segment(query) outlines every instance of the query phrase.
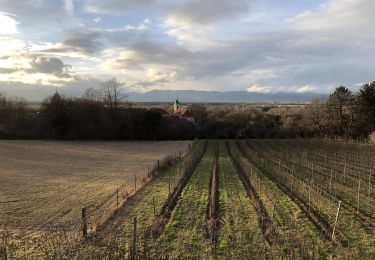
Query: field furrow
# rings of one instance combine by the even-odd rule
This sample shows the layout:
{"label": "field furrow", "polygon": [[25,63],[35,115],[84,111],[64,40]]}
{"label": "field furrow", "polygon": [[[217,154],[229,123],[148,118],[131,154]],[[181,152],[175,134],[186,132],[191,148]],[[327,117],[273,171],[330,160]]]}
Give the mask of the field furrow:
{"label": "field furrow", "polygon": [[[176,186],[180,181],[183,176],[184,168],[190,161],[204,150],[205,145],[205,141],[199,141],[193,145],[191,150],[183,159],[183,160],[172,165],[167,169],[162,171],[149,183],[145,185],[127,201],[125,205],[119,209],[113,217],[96,231],[95,236],[91,241],[88,247],[92,251],[97,252],[98,248],[107,255],[113,255],[113,251],[122,251],[129,254],[131,244],[133,239],[133,226],[134,216],[137,220],[137,249],[140,253],[144,253],[145,248],[143,243],[144,233],[147,228],[151,225],[159,213],[169,196],[170,188]],[[112,249],[113,244],[119,245],[119,248]]]}
{"label": "field furrow", "polygon": [[231,144],[233,152],[238,159],[244,171],[256,189],[265,207],[271,216],[278,233],[278,241],[277,248],[279,252],[283,252],[284,256],[295,257],[313,257],[318,250],[321,255],[328,256],[333,247],[327,239],[321,234],[319,230],[308,217],[304,211],[289,195],[270,179],[258,168],[253,164],[249,154],[244,151],[243,144],[232,141]]}
{"label": "field furrow", "polygon": [[210,241],[206,239],[206,214],[212,163],[214,156],[214,142],[209,142],[206,153],[203,157],[196,170],[183,191],[179,200],[171,215],[170,219],[159,239],[155,240],[153,256],[166,256],[174,258],[188,257],[186,258],[208,257],[211,253]]}
{"label": "field furrow", "polygon": [[276,183],[283,189],[285,193],[289,193],[300,201],[306,207],[308,211],[313,212],[316,217],[321,220],[321,223],[325,223],[326,228],[325,235],[330,238],[334,227],[336,227],[335,238],[340,238],[349,249],[343,250],[348,254],[353,254],[372,255],[374,246],[374,230],[363,227],[363,221],[355,214],[346,207],[341,207],[339,214],[337,224],[334,220],[339,202],[331,199],[318,190],[320,185],[319,179],[314,179],[314,185],[309,182],[296,178],[301,172],[288,170],[287,159],[283,161],[274,154],[266,152],[269,151],[259,144],[260,140],[256,146],[249,143],[254,162]]}
{"label": "field furrow", "polygon": [[240,259],[259,258],[268,255],[269,247],[262,232],[262,230],[258,221],[258,216],[253,204],[250,200],[242,183],[231,161],[224,141],[220,141],[219,150],[219,171],[220,211],[221,220],[217,248],[217,255],[227,259]]}

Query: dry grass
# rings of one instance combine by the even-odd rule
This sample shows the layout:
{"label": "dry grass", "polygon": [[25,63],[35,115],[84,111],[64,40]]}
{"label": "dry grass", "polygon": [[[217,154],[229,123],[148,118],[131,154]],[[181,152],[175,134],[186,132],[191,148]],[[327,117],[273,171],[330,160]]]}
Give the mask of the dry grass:
{"label": "dry grass", "polygon": [[370,143],[375,144],[375,131],[369,135],[369,141]]}
{"label": "dry grass", "polygon": [[80,225],[81,208],[87,206],[94,208],[98,208],[106,202],[119,187],[121,194],[134,191],[134,175],[137,175],[138,187],[142,184],[142,178],[146,175],[148,167],[167,155],[177,153],[181,150],[185,151],[190,142],[167,141],[159,142],[65,142],[43,141],[0,141],[0,226],[5,225],[9,227],[20,228],[42,229],[53,226],[62,226],[75,228]]}

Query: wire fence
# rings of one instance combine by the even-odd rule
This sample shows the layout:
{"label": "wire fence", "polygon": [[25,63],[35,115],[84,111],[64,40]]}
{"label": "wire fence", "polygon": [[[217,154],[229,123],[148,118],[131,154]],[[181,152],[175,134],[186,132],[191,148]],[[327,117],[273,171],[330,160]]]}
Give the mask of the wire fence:
{"label": "wire fence", "polygon": [[[62,223],[49,223],[41,221],[37,224],[29,225],[26,223],[19,225],[8,222],[0,226],[0,259],[11,259],[21,257],[25,259],[43,255],[45,256],[49,254],[45,249],[47,247],[59,247],[64,248],[64,257],[66,257],[66,249],[77,252],[77,248],[73,248],[77,241],[81,242],[85,240],[87,236],[93,235],[99,227],[105,224],[115,213],[120,208],[125,205],[129,198],[154,178],[161,172],[176,162],[181,160],[191,149],[190,143],[187,148],[172,155],[165,156],[163,159],[158,160],[148,167],[143,176],[134,174],[133,184],[125,183],[121,184],[112,192],[108,194],[100,202],[89,205],[80,205],[79,202],[71,204],[71,208],[80,213],[75,216],[73,220]],[[59,257],[53,256],[54,259]],[[53,205],[45,205],[47,207]],[[36,256],[34,252],[38,252]],[[53,251],[58,252],[58,250]]]}

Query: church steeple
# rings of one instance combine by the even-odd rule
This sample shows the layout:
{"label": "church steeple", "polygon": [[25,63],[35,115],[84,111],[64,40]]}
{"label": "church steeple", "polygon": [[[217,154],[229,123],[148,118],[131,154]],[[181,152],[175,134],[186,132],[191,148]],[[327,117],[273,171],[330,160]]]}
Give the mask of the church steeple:
{"label": "church steeple", "polygon": [[180,103],[177,97],[176,100],[174,104],[174,112],[176,112],[180,107]]}

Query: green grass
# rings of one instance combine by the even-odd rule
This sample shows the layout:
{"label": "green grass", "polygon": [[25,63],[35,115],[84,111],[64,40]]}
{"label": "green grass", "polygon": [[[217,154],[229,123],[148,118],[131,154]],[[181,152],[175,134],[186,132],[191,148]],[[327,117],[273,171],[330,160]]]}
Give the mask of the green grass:
{"label": "green grass", "polygon": [[[133,218],[137,216],[137,237],[142,237],[143,231],[151,224],[154,219],[153,200],[153,196],[155,199],[156,209],[156,213],[158,213],[164,202],[168,198],[169,188],[169,180],[171,180],[171,187],[173,188],[182,175],[182,170],[185,162],[187,162],[198,150],[203,148],[204,142],[203,140],[197,142],[192,148],[192,149],[183,159],[183,160],[174,164],[169,168],[161,172],[150,182],[146,184],[132,197],[128,200],[126,204],[111,220],[108,224],[102,227],[97,234],[99,238],[90,249],[96,253],[105,251],[107,247],[111,246],[114,240],[120,247],[124,247],[127,251],[131,243],[133,227]],[[137,246],[142,248],[142,243]]]}
{"label": "green grass", "polygon": [[327,257],[333,248],[329,241],[327,240],[307,217],[301,209],[291,199],[291,198],[278,188],[276,184],[269,179],[247,159],[242,155],[234,141],[230,143],[234,154],[240,160],[245,172],[256,190],[269,214],[272,218],[280,236],[278,250],[282,253],[300,257],[305,256],[312,257],[317,251],[322,256]]}
{"label": "green grass", "polygon": [[221,221],[218,242],[217,255],[224,258],[229,259],[257,258],[265,255],[268,249],[268,245],[265,240],[259,225],[256,212],[252,205],[250,200],[247,196],[245,189],[229,157],[224,141],[220,141],[219,146],[219,176],[220,206]]}
{"label": "green grass", "polygon": [[[308,174],[312,173],[310,169],[312,164],[314,165],[314,178],[319,179],[320,186],[329,189],[331,169],[333,174],[332,191],[337,197],[355,207],[357,206],[357,202],[358,180],[361,179],[360,192],[360,209],[368,215],[375,215],[375,210],[373,206],[375,202],[375,198],[368,195],[368,182],[370,175],[370,169],[374,170],[373,165],[375,159],[367,154],[371,152],[372,146],[365,145],[361,151],[356,151],[356,145],[350,145],[348,144],[343,147],[339,144],[334,145],[330,143],[327,148],[323,145],[327,144],[320,141],[315,142],[303,140],[294,141],[282,140],[276,140],[273,142],[251,142],[262,150],[267,151],[277,156],[282,153],[284,160],[293,167],[298,167],[300,175],[307,171]],[[370,187],[373,194],[375,188],[374,177],[372,178]],[[305,162],[301,164],[299,156],[294,155],[305,154]],[[344,159],[337,159],[335,154],[343,154]],[[356,154],[361,154],[359,162],[356,161]],[[307,153],[305,147],[311,147]],[[346,173],[344,174],[344,168]]]}
{"label": "green grass", "polygon": [[[348,249],[338,249],[333,251],[334,255],[357,256],[355,257],[364,256],[369,257],[374,255],[375,241],[375,229],[365,229],[362,224],[361,220],[357,218],[354,214],[341,206],[339,217],[339,223],[336,230],[350,243]],[[289,145],[274,147],[279,141],[272,142],[268,140],[263,141],[259,140],[249,142],[253,150],[251,152],[253,155],[251,159],[259,162],[260,164],[263,159],[280,160],[282,166],[286,166],[290,167],[292,159],[288,154],[290,155],[293,145],[293,141],[285,141]],[[327,222],[332,224],[337,208],[338,202],[330,199],[313,190],[311,197],[311,205]],[[272,162],[267,165],[269,172],[275,176],[280,182],[289,187],[291,180],[288,174],[283,169],[279,175],[278,163],[270,161]],[[293,182],[293,191],[295,195],[307,203],[308,199],[308,186],[302,182]],[[309,176],[310,170],[303,167],[296,167],[296,174],[302,174],[306,177]],[[325,185],[321,183],[323,180],[314,175],[314,183],[323,188]]]}
{"label": "green grass", "polygon": [[206,214],[206,209],[208,201],[209,183],[211,174],[211,170],[214,153],[213,152],[214,147],[213,142],[209,142],[207,151],[187,185],[182,193],[180,198],[162,235],[155,243],[156,255],[167,255],[172,258],[193,258],[208,257],[211,253],[211,249],[208,241],[205,236]]}
{"label": "green grass", "polygon": [[[272,219],[278,234],[278,241],[268,245],[261,229],[255,203],[248,197],[244,186],[229,156],[225,141],[210,140],[208,144],[207,150],[185,187],[164,229],[159,236],[145,238],[144,231],[149,229],[155,222],[153,206],[153,196],[157,214],[168,197],[169,183],[172,189],[182,176],[182,169],[192,156],[203,148],[204,141],[197,141],[190,152],[180,161],[173,163],[171,167],[162,171],[151,181],[138,190],[117,212],[106,224],[99,228],[93,238],[78,248],[78,254],[74,252],[64,258],[95,259],[116,259],[123,255],[128,256],[128,250],[132,241],[133,218],[137,216],[137,254],[140,259],[168,257],[172,259],[226,259],[289,258],[294,259],[311,258],[357,258],[370,259],[375,257],[375,228],[366,228],[357,215],[343,207],[340,211],[337,232],[350,243],[348,248],[335,247],[310,220],[301,209],[280,187],[287,187],[293,195],[308,204],[307,179],[312,175],[308,163],[314,163],[314,183],[327,191],[327,169],[339,174],[344,163],[352,172],[348,182],[342,182],[340,178],[333,180],[334,194],[356,207],[354,196],[355,190],[355,170],[360,172],[359,178],[366,179],[365,173],[373,166],[373,146],[317,140],[239,140],[239,147],[234,140],[229,141],[230,150],[251,182],[268,214]],[[216,244],[209,240],[206,233],[209,186],[216,142],[219,144],[218,172],[219,182],[219,199],[220,221]],[[338,202],[331,197],[319,193],[319,189],[311,189],[311,207],[331,225],[336,212]],[[366,186],[360,190],[363,201],[360,205],[364,212],[374,215],[374,195],[366,197]],[[105,179],[99,179],[90,189],[94,195],[103,190],[94,190],[96,186],[113,185]],[[56,216],[43,213],[42,210],[48,210],[49,202],[46,207],[38,209],[43,218],[31,221],[53,220]],[[84,153],[88,165],[93,155],[85,148],[79,151],[74,149],[70,153]],[[60,191],[51,189],[44,193],[39,189],[37,196],[55,196]],[[37,245],[24,244],[25,252],[32,254]],[[8,173],[16,163],[12,160],[1,174]],[[120,176],[117,165],[108,175]],[[93,195],[90,199],[94,204],[102,200]],[[54,247],[53,234],[46,249]],[[125,180],[127,186],[132,185],[133,178]],[[98,171],[106,165],[93,165]],[[295,170],[293,174],[288,173],[287,168]],[[105,159],[102,163],[115,163]],[[61,171],[56,176],[64,177]],[[45,160],[49,163],[47,159],[51,156],[47,154]],[[20,160],[20,165],[28,166]],[[114,156],[121,156],[117,151]],[[80,158],[74,162],[79,164]],[[43,256],[39,251],[39,259]],[[31,209],[25,208],[26,213]],[[279,171],[279,160],[281,167]],[[66,198],[64,203],[70,199]]]}

